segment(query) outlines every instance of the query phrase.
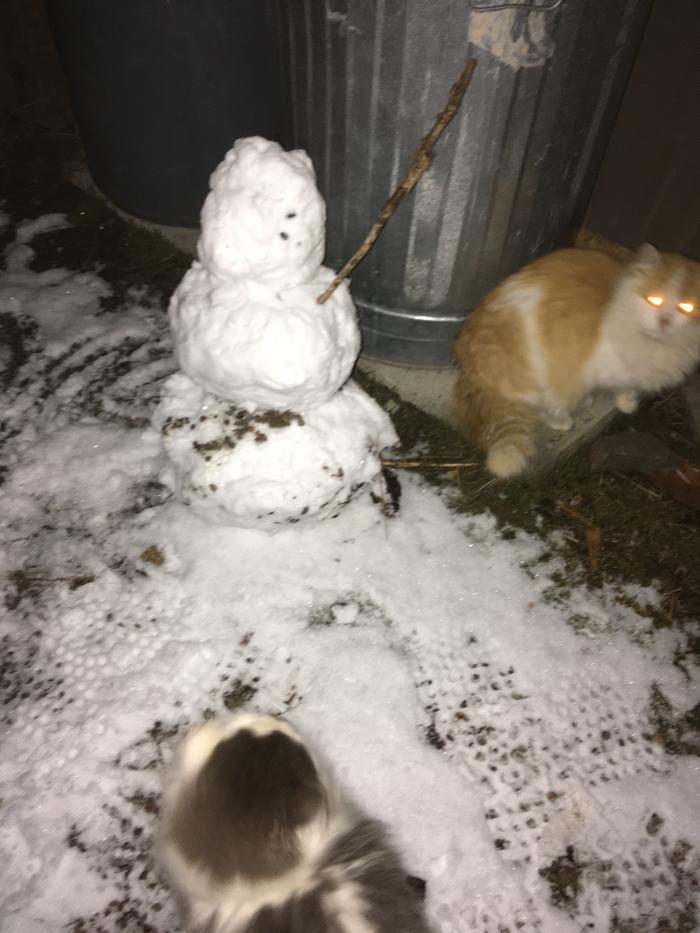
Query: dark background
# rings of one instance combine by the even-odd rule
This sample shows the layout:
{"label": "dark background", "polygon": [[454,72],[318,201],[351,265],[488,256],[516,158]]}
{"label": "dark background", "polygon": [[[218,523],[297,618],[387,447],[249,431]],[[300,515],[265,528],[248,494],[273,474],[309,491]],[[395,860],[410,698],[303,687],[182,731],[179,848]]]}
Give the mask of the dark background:
{"label": "dark background", "polygon": [[[700,2],[696,0],[655,0],[647,27],[586,215],[585,227],[625,246],[635,247],[644,240],[700,261]],[[58,133],[72,132],[74,123],[65,81],[53,43],[42,0],[2,0],[0,7],[0,110],[25,124],[41,126]]]}

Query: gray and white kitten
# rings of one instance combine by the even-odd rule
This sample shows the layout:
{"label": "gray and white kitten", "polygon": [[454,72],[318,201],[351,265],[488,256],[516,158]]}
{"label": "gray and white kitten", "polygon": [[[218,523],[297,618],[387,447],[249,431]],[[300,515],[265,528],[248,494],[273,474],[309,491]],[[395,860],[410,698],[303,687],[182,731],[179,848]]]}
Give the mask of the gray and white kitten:
{"label": "gray and white kitten", "polygon": [[193,731],[184,742],[167,782],[159,843],[159,858],[180,901],[187,933],[429,933],[420,898],[411,884],[382,824],[363,815],[339,794],[295,731],[283,719],[244,713],[208,722]]}

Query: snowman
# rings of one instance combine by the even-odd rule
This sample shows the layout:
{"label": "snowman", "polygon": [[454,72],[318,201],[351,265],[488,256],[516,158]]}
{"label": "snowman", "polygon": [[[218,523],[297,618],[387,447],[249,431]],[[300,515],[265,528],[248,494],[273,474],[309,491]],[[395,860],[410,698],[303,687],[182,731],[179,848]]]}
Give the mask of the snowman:
{"label": "snowman", "polygon": [[323,305],[316,301],[335,275],[321,264],[325,249],[325,204],[316,187],[312,163],[303,151],[285,152],[277,143],[257,137],[238,140],[212,175],[202,214],[198,256],[172,297],[169,314],[180,371],[166,381],[153,423],[161,433],[168,463],[162,478],[180,500],[211,521],[272,531],[288,523],[307,522],[338,514],[343,505],[365,490],[382,502],[387,501],[379,452],[398,440],[387,414],[349,378],[361,344],[354,306],[345,281]]}

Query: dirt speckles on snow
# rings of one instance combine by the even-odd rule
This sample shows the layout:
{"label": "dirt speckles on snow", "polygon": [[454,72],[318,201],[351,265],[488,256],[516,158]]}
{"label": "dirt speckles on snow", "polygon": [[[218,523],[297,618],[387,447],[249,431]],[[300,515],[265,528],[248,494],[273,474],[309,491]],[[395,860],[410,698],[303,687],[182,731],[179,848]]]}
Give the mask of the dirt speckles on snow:
{"label": "dirt speckles on snow", "polygon": [[222,696],[222,702],[227,711],[232,711],[237,709],[248,703],[256,694],[257,688],[251,684],[246,683],[240,680],[236,680],[229,689],[226,690]]}
{"label": "dirt speckles on snow", "polygon": [[569,908],[575,906],[580,890],[580,881],[585,865],[578,863],[573,846],[568,846],[564,855],[557,857],[547,866],[539,870],[540,875],[545,878],[550,887],[552,901],[557,908]]}

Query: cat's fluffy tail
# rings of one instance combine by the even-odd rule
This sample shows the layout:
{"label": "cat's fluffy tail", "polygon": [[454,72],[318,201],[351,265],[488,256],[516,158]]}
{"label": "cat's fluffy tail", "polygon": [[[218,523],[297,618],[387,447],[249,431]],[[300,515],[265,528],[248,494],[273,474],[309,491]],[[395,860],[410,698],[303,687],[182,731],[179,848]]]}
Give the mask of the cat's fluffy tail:
{"label": "cat's fluffy tail", "polygon": [[502,479],[513,477],[523,472],[534,449],[534,414],[526,403],[507,399],[485,387],[471,381],[462,374],[459,379],[456,392],[457,410],[460,420],[473,440],[486,452],[486,464],[491,473]]}

